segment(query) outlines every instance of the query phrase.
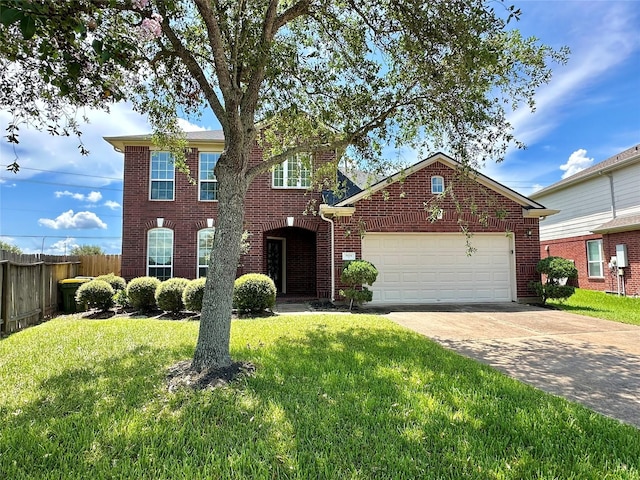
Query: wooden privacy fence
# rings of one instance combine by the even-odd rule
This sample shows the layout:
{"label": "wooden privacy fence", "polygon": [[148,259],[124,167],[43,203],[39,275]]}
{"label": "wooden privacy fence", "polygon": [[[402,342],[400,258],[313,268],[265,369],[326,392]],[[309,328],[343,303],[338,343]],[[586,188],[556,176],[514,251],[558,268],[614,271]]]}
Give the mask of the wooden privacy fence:
{"label": "wooden privacy fence", "polygon": [[[0,333],[5,334],[12,333],[52,317],[62,302],[58,281],[79,276],[96,276],[112,272],[120,275],[120,255],[75,257],[69,256],[57,256],[36,254],[32,255],[16,254],[0,250]],[[90,257],[107,257],[106,259],[98,260]]]}
{"label": "wooden privacy fence", "polygon": [[80,262],[79,276],[91,276],[93,277],[105,274],[112,273],[120,277],[121,272],[121,255],[88,255],[78,257]]}

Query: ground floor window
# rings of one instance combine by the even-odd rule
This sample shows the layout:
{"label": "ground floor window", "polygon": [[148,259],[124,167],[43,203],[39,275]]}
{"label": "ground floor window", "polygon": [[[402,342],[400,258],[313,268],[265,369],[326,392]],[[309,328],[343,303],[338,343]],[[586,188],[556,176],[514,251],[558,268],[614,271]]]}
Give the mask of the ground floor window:
{"label": "ground floor window", "polygon": [[148,231],[147,260],[147,275],[157,278],[162,281],[166,280],[172,277],[173,238],[173,230],[166,228],[156,228]]}
{"label": "ground floor window", "polygon": [[603,262],[602,239],[586,241],[587,249],[588,273],[589,277],[604,277],[603,268]]}
{"label": "ground floor window", "polygon": [[198,231],[198,278],[206,277],[208,269],[210,256],[213,247],[213,243],[215,228],[207,228]]}

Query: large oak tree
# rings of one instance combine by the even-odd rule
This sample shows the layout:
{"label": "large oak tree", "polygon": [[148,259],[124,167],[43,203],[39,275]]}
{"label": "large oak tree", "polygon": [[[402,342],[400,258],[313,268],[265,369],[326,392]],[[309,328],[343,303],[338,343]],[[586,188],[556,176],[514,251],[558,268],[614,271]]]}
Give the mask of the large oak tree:
{"label": "large oak tree", "polygon": [[[19,126],[23,123],[50,130],[54,134],[80,134],[76,113],[86,107],[107,108],[112,101],[128,100],[151,120],[159,144],[170,144],[180,163],[179,132],[175,118],[210,109],[221,124],[225,138],[224,150],[215,169],[219,187],[219,213],[203,305],[199,336],[192,367],[198,371],[212,367],[225,367],[231,363],[229,347],[233,282],[239,253],[245,195],[253,179],[293,154],[332,148],[370,166],[381,159],[383,146],[425,148],[443,147],[465,163],[500,160],[513,137],[506,113],[520,106],[532,108],[535,89],[550,79],[550,62],[563,61],[565,52],[553,50],[511,28],[520,12],[499,0],[113,0],[41,1],[33,0],[1,0],[0,7],[0,107],[14,113],[7,134],[8,141],[19,142]],[[249,153],[256,140],[265,144],[265,159],[260,165],[250,165]]]}

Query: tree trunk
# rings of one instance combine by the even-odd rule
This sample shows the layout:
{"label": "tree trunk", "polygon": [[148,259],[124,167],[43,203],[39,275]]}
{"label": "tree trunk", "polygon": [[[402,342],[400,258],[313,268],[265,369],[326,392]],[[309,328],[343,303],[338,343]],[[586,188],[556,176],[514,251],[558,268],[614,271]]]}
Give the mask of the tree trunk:
{"label": "tree trunk", "polygon": [[[193,361],[192,368],[199,372],[205,369],[227,367],[232,363],[230,355],[230,330],[232,310],[233,289],[240,253],[240,246],[243,229],[244,201],[248,185],[238,166],[243,164],[243,153],[236,150],[234,153],[224,152],[216,169],[216,177],[218,181],[218,214],[212,252],[207,275],[204,293],[199,334]],[[237,156],[233,159],[230,155]]]}

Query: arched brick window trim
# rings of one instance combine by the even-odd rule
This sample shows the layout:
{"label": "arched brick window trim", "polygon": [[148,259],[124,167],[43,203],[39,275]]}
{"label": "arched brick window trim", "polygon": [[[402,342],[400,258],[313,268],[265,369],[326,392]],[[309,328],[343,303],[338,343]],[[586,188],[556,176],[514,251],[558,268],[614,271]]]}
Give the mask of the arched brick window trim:
{"label": "arched brick window trim", "polygon": [[[309,221],[303,218],[296,217],[293,227],[302,228],[310,231],[317,232],[322,224]],[[278,229],[287,227],[287,222],[285,217],[281,219],[268,222],[262,224],[262,231],[264,232]]]}
{"label": "arched brick window trim", "polygon": [[[147,221],[144,225],[147,232],[152,229],[157,228],[158,228],[157,222],[156,218],[151,220]],[[172,222],[172,221],[165,218],[163,224],[162,228],[167,228],[173,230],[175,230],[175,222]]]}

